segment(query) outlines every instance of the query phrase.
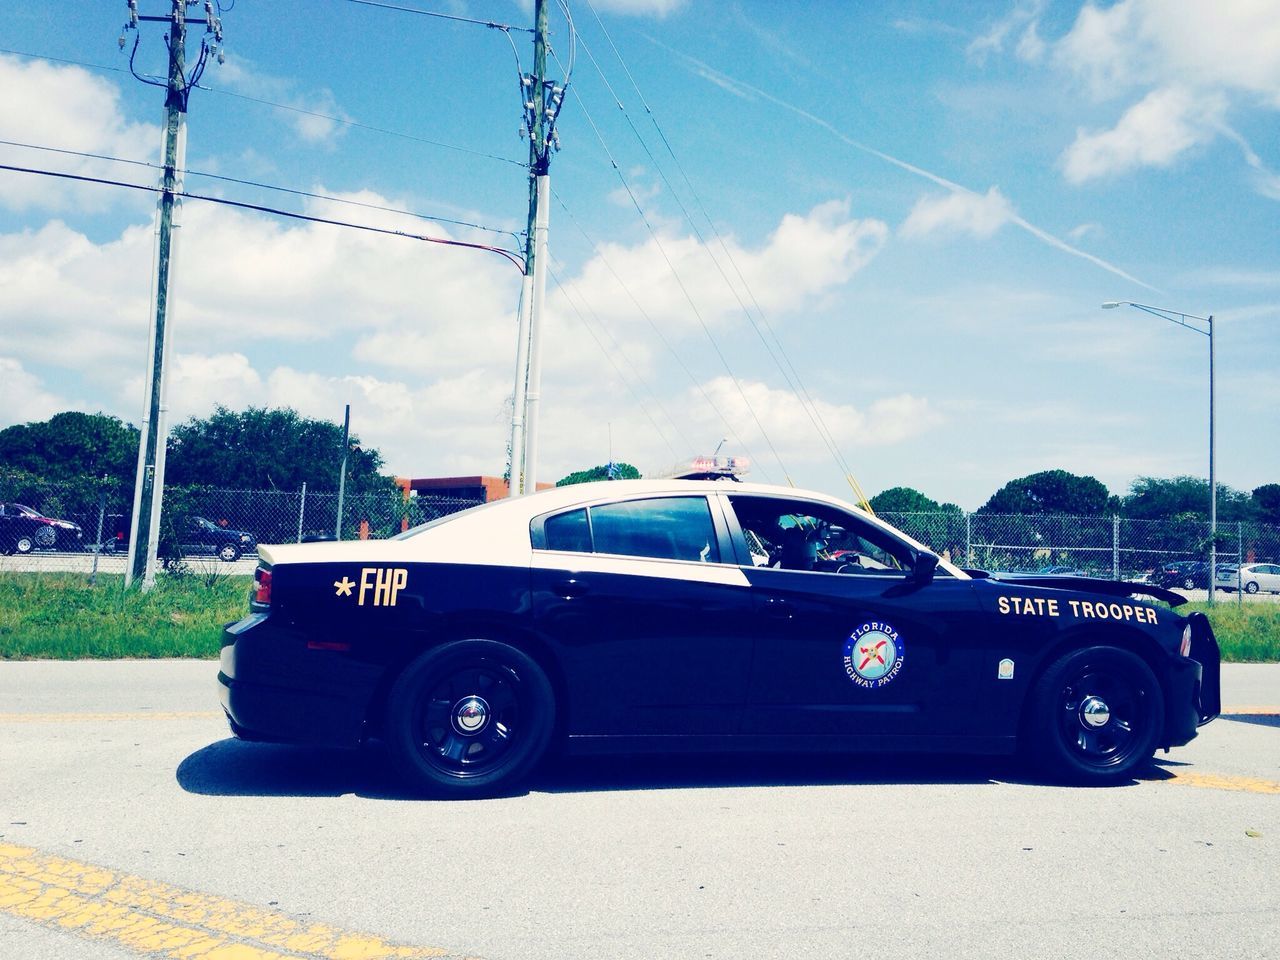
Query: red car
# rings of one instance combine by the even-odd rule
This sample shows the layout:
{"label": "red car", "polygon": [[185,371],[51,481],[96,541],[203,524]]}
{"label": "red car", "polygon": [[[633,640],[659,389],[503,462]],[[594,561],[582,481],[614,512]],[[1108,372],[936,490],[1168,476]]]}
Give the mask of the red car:
{"label": "red car", "polygon": [[45,516],[28,506],[18,503],[0,503],[0,552],[26,554],[38,548],[71,551],[84,550],[83,530],[79,525],[69,521]]}

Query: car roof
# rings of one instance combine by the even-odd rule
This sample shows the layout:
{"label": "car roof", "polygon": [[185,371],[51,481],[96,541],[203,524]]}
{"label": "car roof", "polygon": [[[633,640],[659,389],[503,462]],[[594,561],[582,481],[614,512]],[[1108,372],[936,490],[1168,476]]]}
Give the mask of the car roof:
{"label": "car roof", "polygon": [[[848,502],[821,492],[777,485],[742,482],[726,478],[710,480],[664,479],[599,481],[545,489],[528,495],[492,501],[421,525],[389,540],[349,541],[295,545],[259,546],[259,552],[272,562],[329,561],[400,556],[407,560],[426,551],[447,553],[457,558],[488,559],[517,556],[529,550],[529,521],[544,514],[623,499],[687,495],[769,496],[806,500],[856,514],[917,550],[933,551],[901,531]],[[953,576],[968,578],[962,570],[945,560],[941,562]]]}

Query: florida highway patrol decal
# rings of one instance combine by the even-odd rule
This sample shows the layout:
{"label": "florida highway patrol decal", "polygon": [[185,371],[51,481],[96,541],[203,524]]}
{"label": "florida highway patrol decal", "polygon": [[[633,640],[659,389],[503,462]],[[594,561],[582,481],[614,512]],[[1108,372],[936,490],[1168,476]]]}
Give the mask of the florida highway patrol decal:
{"label": "florida highway patrol decal", "polygon": [[904,653],[902,641],[897,631],[887,623],[870,621],[858,626],[849,636],[844,649],[844,664],[846,672],[853,683],[859,687],[876,688],[888,685],[901,671]]}

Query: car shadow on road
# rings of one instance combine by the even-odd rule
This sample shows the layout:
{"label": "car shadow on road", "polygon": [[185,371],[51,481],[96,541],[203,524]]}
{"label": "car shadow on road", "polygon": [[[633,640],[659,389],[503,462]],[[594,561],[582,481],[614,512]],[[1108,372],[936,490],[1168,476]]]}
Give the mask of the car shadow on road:
{"label": "car shadow on road", "polygon": [[[710,788],[858,785],[983,785],[1001,783],[1049,787],[1011,757],[903,755],[735,754],[727,755],[556,757],[545,762],[516,795]],[[245,742],[228,738],[202,748],[184,759],[175,773],[180,787],[190,793],[219,796],[335,797],[349,794],[378,799],[412,800],[423,799],[396,778],[382,749],[376,744],[356,751]],[[1155,769],[1142,779],[1161,779]]]}

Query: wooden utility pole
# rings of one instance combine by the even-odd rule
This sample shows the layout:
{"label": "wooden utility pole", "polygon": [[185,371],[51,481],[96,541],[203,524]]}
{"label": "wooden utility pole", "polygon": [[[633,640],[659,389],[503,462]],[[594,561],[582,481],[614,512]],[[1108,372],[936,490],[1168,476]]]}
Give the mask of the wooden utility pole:
{"label": "wooden utility pole", "polygon": [[[221,41],[221,23],[214,14],[211,1],[204,4],[206,32],[196,67],[188,76],[185,61],[187,0],[172,0],[169,16],[138,16],[136,0],[127,0],[130,17],[124,29],[136,31],[139,21],[167,22],[169,26],[169,63],[166,83],[164,158],[158,218],[157,268],[154,315],[149,340],[150,364],[139,449],[130,533],[129,554],[125,575],[126,587],[141,577],[143,591],[154,586],[162,505],[168,423],[166,366],[168,362],[171,279],[177,255],[186,149],[186,116],[189,91],[195,85],[207,59]],[[146,82],[161,85],[146,77],[138,77]],[[126,38],[122,35],[119,42],[123,50]]]}
{"label": "wooden utility pole", "polygon": [[144,418],[142,422],[130,537],[129,560],[126,572],[126,587],[139,577],[145,591],[154,585],[163,492],[167,430],[166,364],[169,345],[168,311],[171,293],[170,279],[177,252],[177,232],[180,227],[181,200],[176,194],[182,191],[186,141],[186,99],[184,68],[186,34],[185,0],[172,0],[169,35],[169,64],[165,114],[164,167],[159,207],[157,275],[155,293],[155,310],[150,338],[150,366]]}
{"label": "wooden utility pole", "polygon": [[522,288],[511,440],[511,495],[535,492],[536,488],[541,367],[541,334],[543,305],[545,300],[550,190],[549,167],[553,148],[558,142],[554,128],[566,88],[546,79],[546,38],[548,22],[548,0],[535,0],[534,59],[532,73],[522,77],[526,129],[529,137],[529,172],[530,182],[525,261],[525,275]]}

